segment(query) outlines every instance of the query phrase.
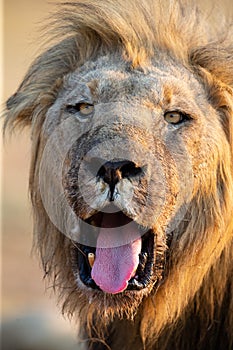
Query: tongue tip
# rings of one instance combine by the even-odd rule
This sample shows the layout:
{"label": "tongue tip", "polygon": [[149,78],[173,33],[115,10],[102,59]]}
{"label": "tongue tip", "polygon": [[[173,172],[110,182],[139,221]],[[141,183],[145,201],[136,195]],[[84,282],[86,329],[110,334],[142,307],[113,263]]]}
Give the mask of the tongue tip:
{"label": "tongue tip", "polygon": [[[99,283],[99,286],[102,291],[109,294],[117,294],[121,293],[126,290],[128,285],[128,281],[124,281],[124,283],[123,284],[114,286],[115,285],[109,285],[109,284],[107,285]],[[94,279],[93,277],[95,276],[92,276],[93,280]]]}
{"label": "tongue tip", "polygon": [[93,268],[91,274],[92,279],[93,279],[103,292],[110,294],[116,294],[124,292],[127,289],[129,280],[133,277],[135,276],[136,270],[135,270],[123,279],[124,280],[120,279],[117,282],[115,279],[115,284],[112,280],[110,284],[109,281],[105,279],[99,277],[99,275],[93,265]]}

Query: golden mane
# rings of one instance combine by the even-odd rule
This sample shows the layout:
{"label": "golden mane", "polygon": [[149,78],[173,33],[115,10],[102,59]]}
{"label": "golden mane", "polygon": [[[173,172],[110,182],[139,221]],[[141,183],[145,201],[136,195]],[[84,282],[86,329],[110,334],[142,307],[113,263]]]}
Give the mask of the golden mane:
{"label": "golden mane", "polygon": [[[60,287],[60,298],[64,301],[63,310],[71,315],[76,312],[78,300],[81,321],[93,336],[101,336],[105,330],[102,323],[93,325],[96,317],[103,318],[105,311],[100,308],[96,311],[97,297],[93,305],[87,305],[85,297],[74,284],[72,271],[66,267],[73,262],[69,255],[70,243],[58,231],[49,220],[43,206],[39,191],[39,168],[44,145],[40,138],[42,126],[47,111],[54,102],[63,84],[63,77],[79,69],[89,61],[94,62],[101,56],[115,56],[119,60],[127,61],[128,70],[138,69],[145,72],[149,66],[166,56],[178,66],[191,72],[204,88],[205,94],[211,107],[217,112],[217,126],[221,121],[221,127],[213,132],[217,150],[210,168],[199,173],[200,179],[187,214],[187,218],[178,228],[182,233],[171,249],[174,254],[166,281],[160,287],[157,293],[149,296],[145,301],[140,320],[136,319],[135,323],[147,349],[168,349],[172,348],[187,349],[186,342],[182,335],[192,334],[192,324],[187,321],[189,317],[195,318],[194,323],[202,328],[197,336],[198,339],[210,332],[214,340],[211,328],[222,312],[223,306],[230,311],[223,317],[222,325],[223,333],[228,335],[230,347],[233,345],[233,322],[232,273],[233,245],[232,241],[233,223],[232,217],[233,203],[233,63],[232,25],[226,23],[212,29],[204,15],[193,1],[117,0],[82,0],[60,4],[57,13],[50,19],[47,34],[51,46],[33,62],[17,92],[8,100],[5,126],[32,125],[33,141],[30,187],[35,212],[36,240],[40,253],[45,274],[54,280],[54,286]],[[112,308],[108,309],[110,321],[114,319],[117,306],[118,296],[112,299]],[[67,280],[67,291],[61,285]],[[153,345],[157,336],[158,340],[157,347]],[[180,259],[180,252],[184,252],[183,260]],[[177,303],[173,303],[175,292]],[[66,266],[60,264],[66,260]],[[129,311],[131,299],[127,305]],[[119,318],[125,317],[119,312]]]}

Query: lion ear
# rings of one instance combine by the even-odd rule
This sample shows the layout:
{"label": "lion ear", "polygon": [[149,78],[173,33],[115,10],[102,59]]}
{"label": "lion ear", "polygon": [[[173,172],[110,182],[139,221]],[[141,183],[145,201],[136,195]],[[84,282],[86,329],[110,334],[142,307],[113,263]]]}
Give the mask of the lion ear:
{"label": "lion ear", "polygon": [[10,97],[7,101],[4,115],[5,119],[5,128],[9,126],[13,128],[17,126],[23,126],[30,125],[34,117],[36,116],[47,108],[53,103],[62,84],[64,75],[65,75],[74,70],[78,66],[79,56],[75,37],[71,37],[65,39],[42,54],[35,60],[29,69],[22,82],[15,94]]}
{"label": "lion ear", "polygon": [[203,68],[207,71],[218,80],[227,85],[233,88],[233,46],[227,42],[214,43],[208,44],[204,46],[199,47],[191,51],[190,58],[191,63],[193,67],[199,67]]}
{"label": "lion ear", "polygon": [[208,97],[213,106],[218,112],[222,123],[223,129],[231,146],[232,152],[233,154],[233,73],[233,47],[226,38],[226,42],[212,43],[203,47],[199,47],[191,52],[190,59],[192,65],[201,79],[205,86],[206,91],[208,91]]}
{"label": "lion ear", "polygon": [[35,106],[35,102],[32,96],[31,96],[26,92],[25,94],[21,93],[19,89],[16,93],[9,98],[6,103],[5,118],[5,128],[9,126],[12,127],[19,126],[17,125],[23,126],[30,125],[31,123],[33,112]]}

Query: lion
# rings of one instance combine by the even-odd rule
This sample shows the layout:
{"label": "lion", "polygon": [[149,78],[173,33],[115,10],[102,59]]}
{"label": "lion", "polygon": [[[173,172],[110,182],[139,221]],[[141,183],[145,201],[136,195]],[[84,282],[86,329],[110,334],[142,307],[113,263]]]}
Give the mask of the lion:
{"label": "lion", "polygon": [[233,251],[233,49],[231,25],[226,22],[216,28],[211,27],[197,6],[186,1],[129,0],[78,0],[61,4],[48,30],[52,42],[48,48],[34,61],[17,91],[7,102],[6,125],[12,127],[29,125],[31,129],[32,153],[29,184],[34,215],[34,243],[39,253],[45,276],[52,283],[62,307],[62,312],[78,321],[81,339],[89,349],[135,350],[202,349],[233,349],[233,299],[232,295]]}

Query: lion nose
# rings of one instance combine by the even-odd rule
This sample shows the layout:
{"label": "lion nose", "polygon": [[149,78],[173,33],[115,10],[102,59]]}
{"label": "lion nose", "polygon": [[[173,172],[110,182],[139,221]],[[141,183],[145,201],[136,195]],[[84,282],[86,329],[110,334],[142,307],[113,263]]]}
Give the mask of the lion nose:
{"label": "lion nose", "polygon": [[122,160],[124,161],[108,161],[102,165],[98,171],[97,176],[97,177],[101,178],[104,182],[108,184],[110,189],[110,201],[113,201],[113,197],[116,184],[121,180],[125,178],[131,179],[132,178],[142,173],[142,168],[136,165],[134,162],[126,160]]}

